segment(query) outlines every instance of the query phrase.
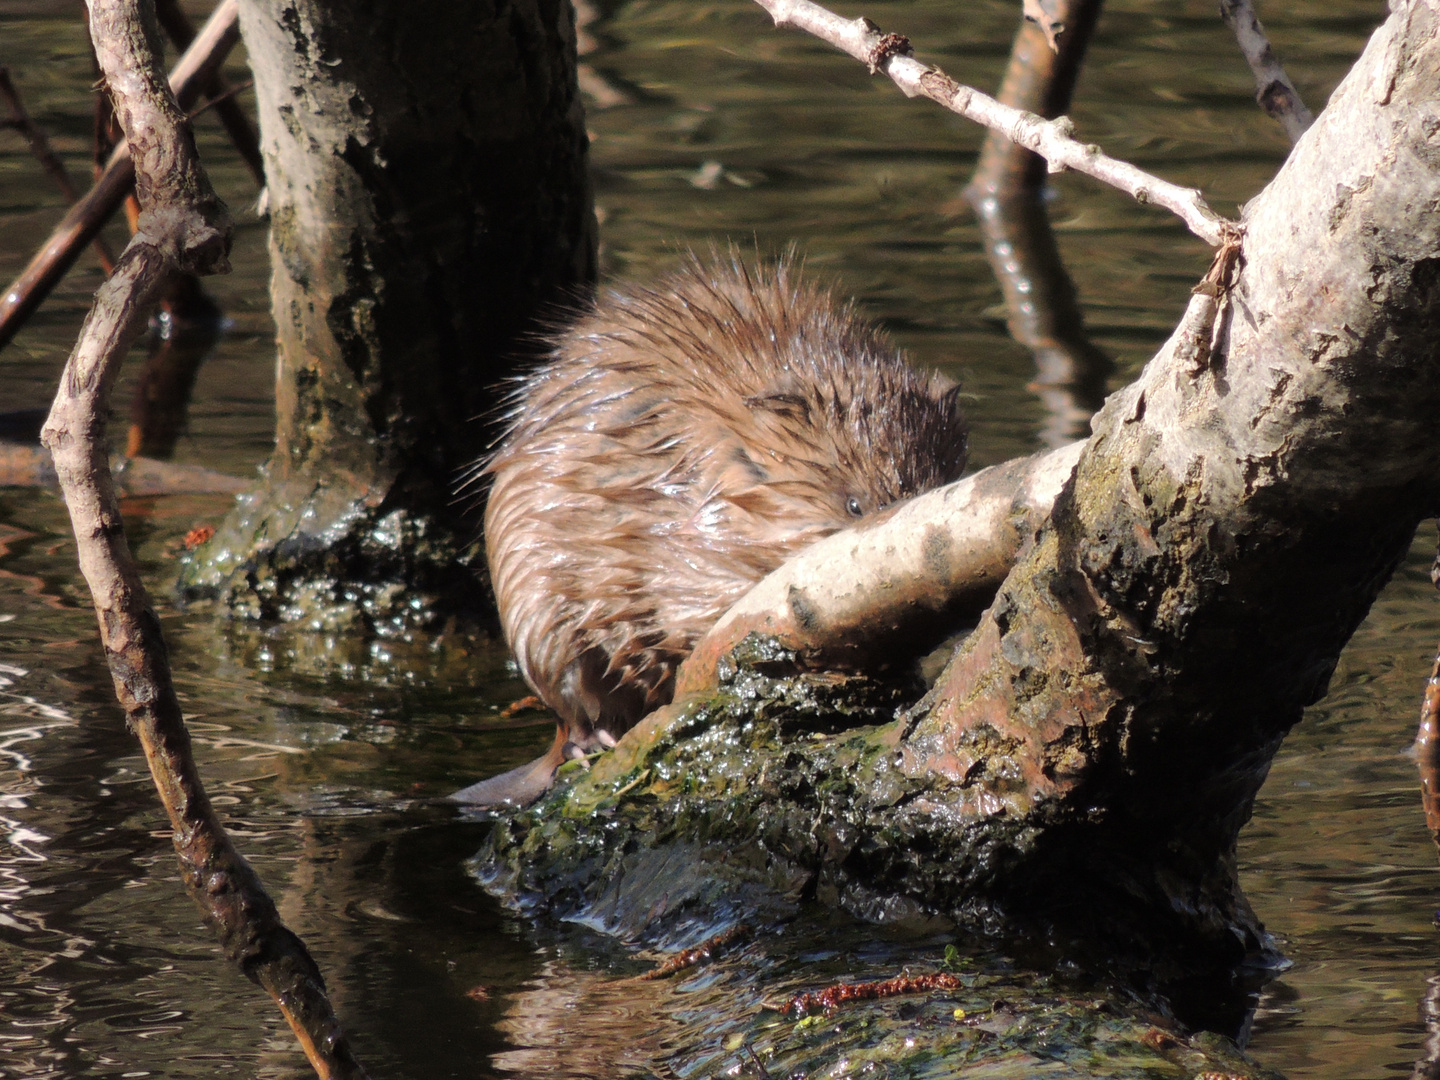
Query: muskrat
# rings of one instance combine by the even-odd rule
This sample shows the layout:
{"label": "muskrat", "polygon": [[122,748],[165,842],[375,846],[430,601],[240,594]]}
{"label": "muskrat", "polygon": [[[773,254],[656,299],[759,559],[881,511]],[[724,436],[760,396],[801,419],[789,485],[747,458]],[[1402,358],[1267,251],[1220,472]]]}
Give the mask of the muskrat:
{"label": "muskrat", "polygon": [[555,340],[551,358],[521,380],[499,449],[476,470],[492,478],[484,525],[490,570],[503,628],[524,678],[559,719],[552,750],[532,764],[464,789],[451,797],[470,804],[528,803],[548,788],[559,763],[614,740],[647,713],[672,699],[676,668],[726,609],[792,553],[898,500],[959,478],[967,457],[967,430],[951,380],[915,371],[881,332],[829,292],[801,279],[794,259],[751,267],[733,253],[704,260],[691,255],[680,269],[652,286],[613,290]]}

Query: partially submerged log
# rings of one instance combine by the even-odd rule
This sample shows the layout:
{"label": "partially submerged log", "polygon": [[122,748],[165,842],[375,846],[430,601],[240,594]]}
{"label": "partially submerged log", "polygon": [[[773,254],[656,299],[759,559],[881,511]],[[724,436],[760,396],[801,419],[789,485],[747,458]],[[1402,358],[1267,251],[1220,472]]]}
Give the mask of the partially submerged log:
{"label": "partially submerged log", "polygon": [[[146,457],[127,457],[116,455],[110,466],[116,493],[122,497],[181,494],[239,494],[249,486],[249,481],[200,466],[180,464]],[[0,487],[57,487],[59,483],[51,454],[45,447],[0,439]]]}
{"label": "partially submerged log", "polygon": [[1432,425],[1440,400],[1440,167],[1434,149],[1440,57],[1440,15],[1414,2],[1389,19],[1272,184],[1247,207],[1240,276],[1207,350],[1196,352],[1184,326],[1132,386],[1111,399],[1046,525],[922,707],[882,723],[889,706],[817,677],[782,678],[800,666],[796,652],[753,638],[718,668],[721,692],[677,699],[537,808],[500,823],[482,862],[488,881],[517,904],[643,938],[661,939],[690,920],[760,906],[778,913],[811,896],[875,920],[944,918],[958,925],[1043,941],[1067,954],[1114,962],[1171,990],[1266,953],[1266,940],[1235,879],[1235,839],[1284,734],[1323,692],[1339,652],[1408,546],[1416,524],[1440,499],[1440,445]]}

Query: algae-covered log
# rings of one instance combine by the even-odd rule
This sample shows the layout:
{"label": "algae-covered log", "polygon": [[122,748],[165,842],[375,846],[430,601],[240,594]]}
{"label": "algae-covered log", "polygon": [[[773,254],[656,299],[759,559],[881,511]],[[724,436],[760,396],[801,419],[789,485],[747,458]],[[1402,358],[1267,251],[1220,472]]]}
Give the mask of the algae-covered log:
{"label": "algae-covered log", "polygon": [[1043,529],[924,703],[893,722],[836,711],[834,682],[776,680],[790,668],[786,651],[752,641],[732,663],[717,695],[683,698],[630,733],[618,750],[536,809],[500,824],[485,859],[491,881],[518,901],[629,933],[663,939],[691,915],[826,900],[872,919],[932,919],[1041,940],[1070,954],[1120,956],[1172,988],[1193,975],[1228,970],[1265,943],[1235,879],[1235,839],[1284,733],[1324,690],[1338,654],[1438,498],[1440,451],[1432,420],[1440,407],[1440,118],[1440,15],[1427,3],[1399,4],[1275,180],[1246,209],[1242,262],[1207,365],[1198,369],[1178,335],[1100,415],[1075,473]]}

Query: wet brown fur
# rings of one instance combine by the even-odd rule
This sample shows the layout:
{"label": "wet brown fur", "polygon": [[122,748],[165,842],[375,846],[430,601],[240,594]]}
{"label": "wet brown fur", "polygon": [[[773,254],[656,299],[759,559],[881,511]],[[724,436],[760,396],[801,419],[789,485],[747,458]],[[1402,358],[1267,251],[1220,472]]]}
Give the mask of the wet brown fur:
{"label": "wet brown fur", "polygon": [[484,471],[493,479],[485,519],[489,562],[503,626],[524,677],[561,720],[554,748],[532,766],[468,789],[456,797],[473,802],[529,801],[543,791],[560,760],[612,740],[672,696],[675,669],[725,610],[790,554],[884,506],[959,477],[966,458],[966,428],[949,380],[913,370],[882,334],[829,292],[802,280],[793,260],[756,268],[732,256],[695,259],[653,286],[612,292],[556,340],[552,359],[526,378],[516,395],[509,431]]}

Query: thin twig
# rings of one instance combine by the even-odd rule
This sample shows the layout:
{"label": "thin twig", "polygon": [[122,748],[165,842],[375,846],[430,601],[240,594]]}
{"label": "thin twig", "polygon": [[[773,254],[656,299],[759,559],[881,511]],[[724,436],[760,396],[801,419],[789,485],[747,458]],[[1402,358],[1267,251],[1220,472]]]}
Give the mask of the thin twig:
{"label": "thin twig", "polygon": [[[112,152],[102,175],[85,195],[74,204],[24,270],[0,295],[0,348],[6,345],[69,269],[81,251],[99,231],[135,185],[135,170],[128,145],[123,142]],[[199,35],[177,63],[170,77],[170,86],[182,109],[189,108],[197,98],[208,74],[216,70],[239,39],[237,0],[221,0]]]}
{"label": "thin twig", "polygon": [[221,93],[209,99],[203,104],[189,111],[186,116],[187,120],[192,120],[205,113],[220,106],[234,98],[239,94],[253,87],[254,83],[253,78],[228,87]]}
{"label": "thin twig", "polygon": [[775,25],[805,30],[868,65],[872,72],[885,72],[907,96],[923,96],[1004,135],[1045,158],[1051,172],[1070,170],[1081,172],[1128,193],[1139,202],[1164,207],[1179,216],[1194,234],[1216,247],[1234,235],[1238,225],[1209,208],[1198,190],[1177,186],[1109,156],[1094,144],[1083,144],[1073,138],[1073,124],[1066,116],[1051,120],[1004,105],[978,90],[957,83],[942,71],[914,60],[909,41],[899,34],[884,34],[868,19],[847,20],[808,0],[755,0],[772,15]]}
{"label": "thin twig", "polygon": [[[11,110],[14,129],[26,136],[33,154],[69,203],[74,204],[80,196],[63,163],[53,150],[44,132],[33,120],[25,109],[7,67],[0,65],[0,95],[4,96]],[[106,275],[112,271],[116,259],[104,240],[97,235],[92,242]]]}
{"label": "thin twig", "polygon": [[770,1080],[771,1074],[754,1050],[750,1043],[746,1042],[743,1047],[758,1070],[762,1080]]}
{"label": "thin twig", "polygon": [[202,786],[173,682],[160,626],[126,542],[104,441],[109,395],[125,352],[143,326],[151,308],[180,273],[207,274],[228,271],[230,218],[201,168],[189,127],[159,67],[153,0],[90,0],[90,28],[96,52],[133,158],[136,194],[142,206],[140,226],[100,289],[63,374],[41,439],[50,451],[76,536],[80,567],[91,590],[115,692],[142,747],[170,821],[184,881],[233,960],[274,997],[321,1079],[363,1077],[325,995],[323,978],[299,938],[286,928],[253,870],[233,847]]}
{"label": "thin twig", "polygon": [[1256,99],[1265,112],[1281,124],[1292,144],[1313,124],[1314,116],[1303,103],[1298,92],[1276,57],[1250,0],[1220,0],[1220,14],[1234,33],[1256,80]]}

